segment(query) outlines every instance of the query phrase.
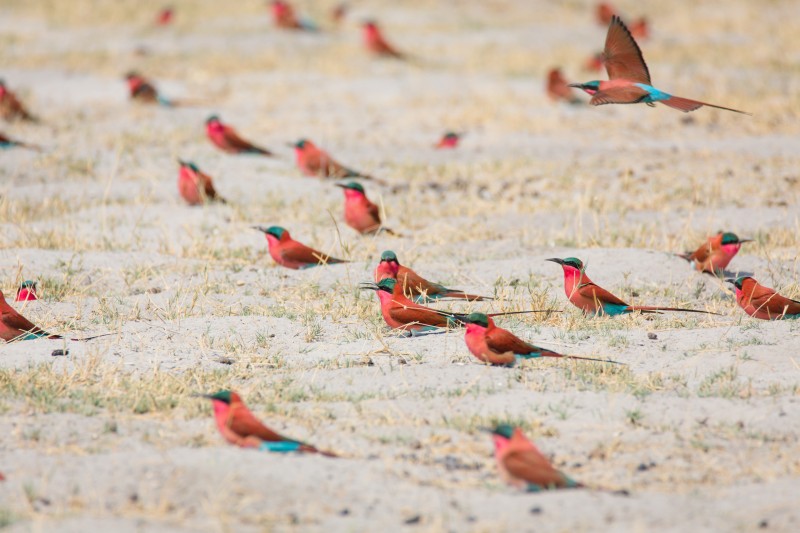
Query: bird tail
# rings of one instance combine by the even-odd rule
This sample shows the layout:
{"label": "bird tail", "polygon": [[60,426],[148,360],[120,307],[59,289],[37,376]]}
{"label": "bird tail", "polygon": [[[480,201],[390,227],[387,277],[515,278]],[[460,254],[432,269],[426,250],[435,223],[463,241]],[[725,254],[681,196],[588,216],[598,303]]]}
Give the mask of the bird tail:
{"label": "bird tail", "polygon": [[519,314],[542,313],[556,313],[561,312],[561,310],[553,309],[546,309],[544,310],[531,310],[515,311],[505,312],[491,313],[486,315],[489,317],[501,316]]}
{"label": "bird tail", "polygon": [[683,253],[675,253],[674,255],[683,259],[687,261],[687,262],[691,262],[692,260],[691,258],[692,252],[687,252]]}
{"label": "bird tail", "polygon": [[720,316],[723,316],[719,313],[702,310],[683,308],[664,307],[656,306],[628,306],[626,309],[631,312],[635,311],[649,313],[655,313],[663,311],[676,312],[685,312],[705,314]]}
{"label": "bird tail", "polygon": [[[104,333],[106,334],[101,334],[87,337],[77,338],[72,338],[69,340],[81,342],[95,339],[112,335],[116,334],[114,333]],[[64,337],[58,336],[54,337],[57,338],[62,338]],[[52,336],[48,338],[55,338]]]}
{"label": "bird tail", "polygon": [[254,153],[270,157],[274,155],[273,153],[266,149],[253,145],[252,145],[246,149],[246,152],[250,153]]}
{"label": "bird tail", "polygon": [[668,99],[659,101],[663,104],[686,113],[696,110],[703,106],[706,106],[752,116],[752,114],[750,113],[730,108],[707,103],[676,96],[672,96]]}
{"label": "bird tail", "polygon": [[394,237],[402,238],[406,236],[404,235],[399,233],[389,228],[384,227],[380,227],[377,232],[382,232]]}
{"label": "bird tail", "polygon": [[541,351],[528,354],[518,355],[517,357],[524,359],[532,359],[542,357],[549,357],[570,359],[588,361],[606,363],[619,364],[626,365],[623,363],[608,359],[604,359],[585,357],[581,356],[567,355],[562,354],[545,349],[541,349]]}
{"label": "bird tail", "polygon": [[23,142],[16,141],[16,145],[22,148],[26,148],[27,149],[38,152],[42,152],[43,148],[39,145],[31,144]]}
{"label": "bird tail", "polygon": [[476,295],[469,294],[462,291],[456,290],[449,290],[441,295],[442,297],[472,301],[480,301],[493,300],[493,298],[484,296]]}

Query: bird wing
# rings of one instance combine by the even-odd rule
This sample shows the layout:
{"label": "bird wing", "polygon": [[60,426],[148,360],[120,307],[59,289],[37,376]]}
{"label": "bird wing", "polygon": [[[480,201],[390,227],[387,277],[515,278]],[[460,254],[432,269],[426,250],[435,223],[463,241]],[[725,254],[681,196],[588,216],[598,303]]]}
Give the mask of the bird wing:
{"label": "bird wing", "polygon": [[202,182],[205,196],[210,199],[217,199],[217,193],[213,185],[212,180],[210,176],[204,173],[200,172],[199,175],[201,182]]}
{"label": "bird wing", "polygon": [[784,313],[791,315],[800,313],[800,301],[794,300],[781,295],[772,289],[756,284],[752,290],[750,304],[756,309],[762,309],[769,312],[772,315],[778,316]]}
{"label": "bird wing", "polygon": [[643,57],[640,49],[627,28],[618,16],[613,16],[608,31],[603,54],[606,68],[610,80],[619,79],[624,79],[649,85],[651,84],[649,71]]}
{"label": "bird wing", "polygon": [[259,149],[249,142],[240,137],[234,129],[229,126],[224,126],[224,136],[227,143],[233,148],[246,151],[250,150]]}
{"label": "bird wing", "polygon": [[704,243],[696,250],[686,258],[691,261],[693,260],[702,263],[706,261],[712,254],[713,242],[712,240],[709,240]]}
{"label": "bird wing", "polygon": [[602,90],[595,93],[590,101],[590,105],[621,104],[631,104],[638,103],[649,94],[647,91],[634,85],[623,87],[614,87]]}
{"label": "bird wing", "polygon": [[396,321],[403,324],[420,324],[444,328],[448,327],[448,317],[440,314],[433,310],[422,306],[413,306],[405,304],[395,304],[389,310],[389,316]]}
{"label": "bird wing", "polygon": [[281,248],[280,254],[286,261],[310,264],[317,264],[328,261],[332,258],[328,255],[302,244],[296,241],[292,241]]}
{"label": "bird wing", "polygon": [[246,406],[240,404],[231,406],[231,410],[228,416],[228,427],[238,435],[242,437],[255,436],[264,441],[277,441],[290,440],[268,428],[253,415]]}
{"label": "bird wing", "polygon": [[538,348],[522,340],[509,331],[499,327],[489,328],[485,335],[487,346],[492,350],[498,353],[502,353],[511,352],[515,354],[524,355],[540,350]]}
{"label": "bird wing", "polygon": [[551,465],[548,459],[523,435],[518,427],[513,434],[509,446],[509,452],[503,457],[503,465],[512,476],[543,487],[554,486],[566,486],[565,477]]}
{"label": "bird wing", "polygon": [[397,276],[398,281],[403,284],[404,292],[410,292],[415,295],[424,293],[431,297],[446,291],[446,288],[438,284],[433,283],[421,277],[413,270],[401,266]]}
{"label": "bird wing", "polygon": [[578,286],[577,291],[582,297],[590,299],[600,303],[608,303],[610,304],[627,306],[628,304],[617,297],[608,291],[598,286],[592,282],[588,283],[585,283]]}
{"label": "bird wing", "polygon": [[0,314],[0,321],[8,328],[14,330],[31,333],[37,335],[49,335],[49,333],[34,324],[13,309],[10,309]]}

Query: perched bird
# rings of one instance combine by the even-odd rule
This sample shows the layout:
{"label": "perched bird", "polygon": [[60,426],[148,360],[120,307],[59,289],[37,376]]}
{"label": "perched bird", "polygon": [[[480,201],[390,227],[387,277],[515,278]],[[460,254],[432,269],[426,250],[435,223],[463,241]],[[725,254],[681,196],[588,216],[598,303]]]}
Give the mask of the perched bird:
{"label": "perched bird", "polygon": [[[50,333],[35,325],[19,313],[8,304],[2,291],[0,291],[0,339],[9,342],[31,340],[42,338],[53,339],[65,339],[62,335],[54,334]],[[69,340],[78,341],[85,341],[95,339],[110,334],[102,334],[89,337],[79,338],[72,338]]]}
{"label": "perched bird", "polygon": [[565,355],[533,345],[519,338],[509,331],[496,326],[492,318],[482,313],[471,313],[465,319],[466,326],[465,341],[468,349],[478,360],[492,365],[503,366],[513,366],[520,360],[524,360],[543,357],[565,358],[590,361],[617,363],[613,361],[604,361],[599,359],[569,355]]}
{"label": "perched bird", "polygon": [[347,4],[342,2],[335,5],[331,11],[331,18],[334,24],[338,25],[342,23],[348,12],[349,8]]}
{"label": "perched bird", "polygon": [[572,91],[567,81],[562,74],[560,69],[556,67],[551,69],[548,74],[546,87],[546,91],[550,99],[555,102],[560,101],[565,101],[571,104],[578,104],[582,102]]}
{"label": "perched bird", "polygon": [[800,319],[800,301],[784,297],[772,289],[759,284],[754,278],[747,276],[726,280],[734,285],[737,303],[749,315],[755,318],[766,320],[791,319]]}
{"label": "perched bird", "polygon": [[7,149],[15,147],[26,148],[35,151],[41,151],[41,147],[31,144],[25,143],[21,141],[14,139],[10,138],[2,133],[0,133],[0,149]]}
{"label": "perched bird", "polygon": [[231,444],[246,448],[256,448],[267,451],[280,452],[295,452],[318,453],[330,457],[337,457],[333,453],[321,451],[311,445],[285,437],[267,427],[257,419],[247,407],[236,392],[227,390],[221,390],[213,394],[203,394],[199,396],[212,400],[215,420],[219,431],[225,440]]}
{"label": "perched bird", "polygon": [[729,232],[721,232],[716,235],[708,238],[697,250],[676,255],[690,262],[694,263],[696,270],[714,275],[722,275],[725,269],[733,258],[739,251],[743,243],[752,241],[752,239],[740,239],[736,234]]}
{"label": "perched bird", "polygon": [[209,139],[213,144],[225,152],[235,154],[258,154],[266,156],[270,156],[274,155],[270,151],[252,144],[241,138],[233,128],[222,123],[217,115],[212,115],[206,121],[206,132]]}
{"label": "perched bird", "polygon": [[367,50],[374,55],[382,57],[388,57],[398,59],[407,59],[406,55],[400,52],[388,43],[384,37],[380,29],[375,21],[370,20],[363,23],[363,34],[364,44]]}
{"label": "perched bird", "polygon": [[399,264],[396,254],[392,251],[384,251],[374,272],[374,278],[376,283],[388,278],[397,280],[401,283],[402,292],[417,303],[443,298],[462,299],[472,301],[489,300],[493,298],[469,294],[457,289],[451,289],[439,284],[431,282],[423,278],[411,269]]}
{"label": "perched bird", "polygon": [[279,28],[285,29],[300,30],[316,31],[317,27],[309,21],[297,17],[293,8],[289,3],[282,0],[273,0],[271,3],[271,11],[274,25]]}
{"label": "perched bird", "polygon": [[0,79],[0,117],[6,120],[11,121],[19,119],[27,121],[36,122],[37,120],[25,107],[16,96],[6,85],[4,80]]}
{"label": "perched bird", "polygon": [[563,473],[554,468],[545,456],[538,450],[534,444],[525,437],[520,428],[515,428],[507,424],[499,424],[491,430],[495,448],[495,456],[501,475],[509,485],[531,492],[553,489],[572,488],[580,488],[584,486]]}
{"label": "perched bird", "polygon": [[37,291],[37,284],[35,281],[27,280],[22,282],[16,293],[15,301],[19,302],[24,301],[33,301],[38,300]]}
{"label": "perched bird", "polygon": [[178,161],[179,165],[178,190],[180,194],[188,204],[192,206],[201,205],[207,202],[214,202],[227,203],[225,199],[218,195],[213,185],[212,178],[203,172],[192,162],[183,161],[179,159]]}
{"label": "perched bird", "polygon": [[397,235],[393,230],[383,227],[378,206],[369,200],[366,195],[363,186],[356,182],[351,181],[346,183],[339,183],[335,185],[342,188],[345,196],[344,217],[347,224],[352,228],[362,234],[370,235],[383,231],[391,235]]}
{"label": "perched bird", "polygon": [[171,100],[160,95],[152,83],[142,75],[134,71],[131,71],[126,74],[125,78],[128,84],[130,99],[138,103],[153,104],[159,104],[166,107],[172,107],[176,104]]}
{"label": "perched bird", "polygon": [[352,177],[381,182],[368,175],[349,168],[342,165],[335,160],[326,152],[318,147],[311,141],[307,139],[302,139],[291,145],[294,149],[297,166],[305,176],[314,177],[333,178],[338,179]]}
{"label": "perched bird", "polygon": [[156,18],[155,24],[158,26],[167,26],[171,24],[173,20],[174,16],[174,8],[171,6],[165,6],[158,14]]}
{"label": "perched bird", "polygon": [[304,245],[292,239],[288,231],[282,227],[274,226],[267,228],[260,226],[254,226],[253,228],[264,233],[267,238],[270,256],[279,264],[290,269],[304,269],[326,264],[348,263],[348,261],[335,258]]}
{"label": "perched bird", "polygon": [[546,260],[561,264],[564,275],[564,287],[566,295],[571,303],[589,315],[604,315],[614,316],[636,312],[677,311],[710,314],[719,314],[707,311],[679,308],[652,306],[632,306],[624,302],[611,293],[593,283],[586,274],[584,264],[577,258],[570,257],[565,259],[551,258]]}
{"label": "perched bird", "polygon": [[707,106],[749,115],[749,113],[725,107],[671,95],[653,87],[651,83],[649,71],[638,46],[625,25],[617,16],[613,16],[609,27],[604,50],[604,62],[610,81],[593,81],[577,84],[572,84],[568,86],[580,88],[593,97],[589,103],[593,105],[646,103],[652,107],[657,102],[685,112],[693,111],[703,106]]}
{"label": "perched bird", "polygon": [[460,134],[451,131],[445,133],[435,146],[435,148],[440,149],[453,149],[457,147],[459,143],[461,136]]}

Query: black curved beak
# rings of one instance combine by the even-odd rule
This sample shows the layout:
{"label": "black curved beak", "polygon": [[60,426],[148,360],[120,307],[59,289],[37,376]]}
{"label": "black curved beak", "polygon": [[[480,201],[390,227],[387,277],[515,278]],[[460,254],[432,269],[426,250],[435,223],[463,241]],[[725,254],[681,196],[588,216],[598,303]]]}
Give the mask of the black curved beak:
{"label": "black curved beak", "polygon": [[257,230],[266,234],[268,232],[267,228],[265,228],[262,226],[251,226],[251,228]]}
{"label": "black curved beak", "polygon": [[545,260],[551,262],[553,262],[562,265],[566,264],[565,263],[564,260],[563,260],[559,258],[549,258]]}
{"label": "black curved beak", "polygon": [[583,89],[584,85],[579,83],[571,83],[573,84],[568,84],[568,87],[574,88]]}
{"label": "black curved beak", "polygon": [[342,188],[346,188],[346,185],[341,183],[335,183],[334,186]]}
{"label": "black curved beak", "polygon": [[380,289],[378,285],[373,283],[365,282],[359,284],[358,288],[361,290],[372,290],[376,291]]}
{"label": "black curved beak", "polygon": [[739,243],[754,242],[754,239],[739,239]]}
{"label": "black curved beak", "polygon": [[727,283],[735,284],[736,279],[732,278],[726,278],[723,280]]}
{"label": "black curved beak", "polygon": [[188,165],[188,163],[187,162],[182,160],[183,159],[178,158],[177,161],[179,164],[179,165],[183,167]]}

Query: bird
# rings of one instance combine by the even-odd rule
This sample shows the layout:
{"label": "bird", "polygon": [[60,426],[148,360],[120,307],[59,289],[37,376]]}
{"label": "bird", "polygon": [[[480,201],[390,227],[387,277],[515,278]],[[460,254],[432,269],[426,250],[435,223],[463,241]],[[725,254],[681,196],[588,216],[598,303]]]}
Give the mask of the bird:
{"label": "bird", "polygon": [[276,27],[284,29],[299,30],[316,31],[318,28],[311,22],[297,17],[291,4],[281,0],[273,0],[270,4],[273,22]]}
{"label": "bird", "polygon": [[[0,339],[9,342],[32,340],[43,338],[52,339],[65,339],[64,336],[50,333],[35,325],[8,304],[1,289],[0,291]],[[75,341],[87,341],[104,336],[111,335],[107,333],[88,337],[68,339]]]}
{"label": "bird", "polygon": [[440,284],[431,282],[423,278],[410,268],[400,265],[396,253],[388,249],[381,254],[380,261],[374,272],[374,279],[376,283],[388,278],[400,281],[404,294],[418,303],[444,298],[461,299],[471,301],[491,300],[493,298],[470,294],[461,290],[448,288]]}
{"label": "bird", "polygon": [[212,178],[200,170],[195,163],[185,161],[178,159],[179,167],[178,190],[182,198],[191,206],[201,205],[207,202],[213,202],[228,203],[225,199],[218,195],[213,185]]}
{"label": "bird", "polygon": [[311,141],[307,139],[301,139],[290,146],[294,147],[296,163],[301,172],[306,176],[311,177],[333,178],[337,179],[348,178],[358,178],[366,180],[373,180],[377,182],[381,182],[381,180],[376,180],[371,176],[349,168],[342,165],[336,161],[326,152],[318,147]]}
{"label": "bird", "polygon": [[749,115],[747,112],[672,95],[655,88],[651,85],[650,74],[639,47],[628,29],[618,16],[614,15],[611,20],[605,43],[604,62],[610,81],[594,81],[572,84],[568,86],[582,89],[592,97],[590,105],[645,103],[652,107],[658,102],[684,112],[689,112],[707,106]]}
{"label": "bird", "polygon": [[434,147],[437,149],[453,149],[457,147],[461,138],[461,134],[451,131],[447,131],[442,137]]}
{"label": "bird", "polygon": [[502,477],[511,486],[531,492],[538,492],[544,490],[574,488],[580,488],[584,486],[555,468],[531,441],[527,439],[520,428],[505,424],[498,424],[493,428],[489,430],[492,434],[495,448],[495,458]]}
{"label": "bird", "polygon": [[397,59],[407,59],[406,55],[400,52],[386,41],[376,21],[372,20],[368,20],[363,23],[363,38],[366,49],[375,56],[392,58]]}
{"label": "bird", "polygon": [[173,6],[166,6],[161,9],[157,15],[155,22],[156,26],[167,26],[171,24],[173,20],[174,16],[174,10]]}
{"label": "bird", "polygon": [[718,315],[719,314],[708,311],[680,308],[653,306],[632,306],[626,303],[608,291],[594,284],[586,274],[584,265],[578,258],[569,257],[564,259],[552,258],[545,260],[561,264],[564,275],[564,287],[566,295],[571,303],[588,315],[605,315],[614,316],[636,312],[656,312],[665,311],[688,312]]}
{"label": "bird", "polygon": [[398,235],[393,230],[383,227],[378,206],[369,200],[362,185],[353,181],[343,183],[337,183],[336,186],[342,188],[345,196],[344,215],[345,221],[347,225],[364,235],[372,235],[382,231],[392,235]]}
{"label": "bird", "polygon": [[349,10],[349,6],[343,2],[339,2],[341,3],[336,4],[331,11],[331,18],[334,24],[338,25],[342,23],[347,14]]}
{"label": "bird", "polygon": [[734,285],[737,303],[749,315],[755,318],[765,320],[796,319],[800,318],[800,301],[791,299],[781,295],[773,289],[763,286],[750,276],[745,276],[734,279],[725,280]]}
{"label": "bird", "polygon": [[[597,4],[595,12],[598,23],[603,26],[606,26],[611,23],[616,11],[610,4],[602,2]],[[641,17],[630,24],[630,30],[633,37],[645,39],[649,37],[649,29],[646,17]]]}
{"label": "bird", "polygon": [[229,390],[221,390],[211,394],[202,394],[198,396],[212,400],[214,415],[218,430],[227,442],[245,448],[257,448],[261,450],[284,453],[288,452],[317,453],[330,457],[336,457],[334,453],[322,451],[311,445],[284,436],[267,427],[253,415],[236,392]]}
{"label": "bird", "polygon": [[548,72],[546,87],[546,91],[550,99],[555,102],[564,101],[573,104],[578,104],[582,102],[572,91],[561,71],[557,66]]}
{"label": "bird", "polygon": [[543,357],[565,358],[590,361],[617,363],[613,361],[606,361],[599,359],[561,354],[529,343],[519,338],[509,331],[496,326],[492,318],[483,313],[474,312],[468,315],[464,321],[466,323],[465,342],[470,352],[481,362],[497,366],[514,366],[518,361]]}
{"label": "bird", "polygon": [[241,138],[233,128],[227,125],[222,123],[217,115],[212,115],[206,121],[206,132],[209,139],[212,143],[224,152],[235,154],[257,154],[267,156],[274,155],[270,151],[252,144]]}
{"label": "bird", "polygon": [[583,65],[583,70],[594,72],[601,72],[603,68],[604,60],[604,56],[602,52],[596,52],[586,59]]}
{"label": "bird", "polygon": [[158,104],[167,107],[172,107],[176,104],[171,100],[160,95],[150,80],[146,79],[145,77],[134,71],[130,71],[125,76],[128,86],[130,99],[138,103],[153,104]]}
{"label": "bird", "polygon": [[741,239],[735,234],[731,232],[719,232],[717,235],[710,237],[699,247],[693,252],[688,252],[675,254],[689,262],[694,264],[696,270],[702,272],[714,275],[722,275],[725,269],[733,258],[739,251],[743,243],[752,242],[752,239]]}
{"label": "bird", "polygon": [[41,151],[41,147],[14,139],[11,138],[0,132],[0,149],[8,149],[16,147],[24,148],[29,149],[35,151]]}
{"label": "bird", "polygon": [[33,122],[37,122],[39,120],[31,114],[20,101],[15,94],[7,86],[4,80],[0,79],[0,117],[8,121],[21,120]]}
{"label": "bird", "polygon": [[15,301],[19,302],[24,301],[33,301],[38,300],[37,289],[37,284],[35,281],[27,280],[22,282],[16,293]]}
{"label": "bird", "polygon": [[270,256],[280,265],[292,269],[305,269],[326,264],[348,263],[348,261],[338,259],[304,245],[292,239],[288,231],[280,226],[271,226],[267,228],[260,226],[253,226],[253,228],[264,233],[267,238]]}
{"label": "bird", "polygon": [[596,6],[595,11],[596,19],[599,25],[603,26],[607,25],[611,22],[612,18],[615,14],[615,10],[609,3],[603,2],[599,2]]}

